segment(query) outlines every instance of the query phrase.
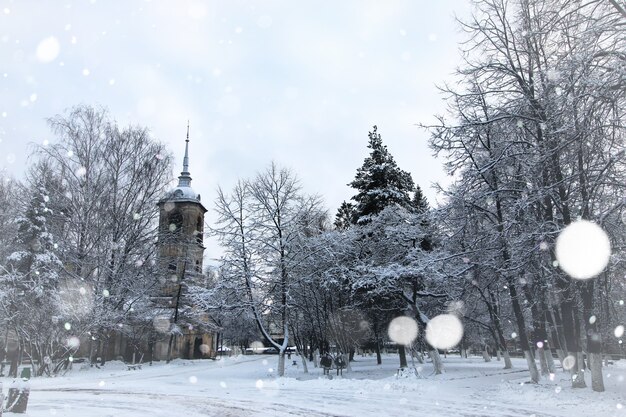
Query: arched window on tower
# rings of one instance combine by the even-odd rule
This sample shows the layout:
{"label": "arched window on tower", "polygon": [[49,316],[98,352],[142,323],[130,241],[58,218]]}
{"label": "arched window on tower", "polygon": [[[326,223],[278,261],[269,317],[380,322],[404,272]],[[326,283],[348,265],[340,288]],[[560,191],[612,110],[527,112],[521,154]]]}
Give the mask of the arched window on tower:
{"label": "arched window on tower", "polygon": [[181,212],[179,211],[173,211],[168,218],[168,224],[167,226],[169,231],[172,232],[180,233],[182,231],[183,223],[183,217]]}
{"label": "arched window on tower", "polygon": [[202,244],[203,240],[203,228],[204,224],[202,216],[198,216],[197,220],[196,231],[195,230],[196,235],[196,239],[199,244]]}

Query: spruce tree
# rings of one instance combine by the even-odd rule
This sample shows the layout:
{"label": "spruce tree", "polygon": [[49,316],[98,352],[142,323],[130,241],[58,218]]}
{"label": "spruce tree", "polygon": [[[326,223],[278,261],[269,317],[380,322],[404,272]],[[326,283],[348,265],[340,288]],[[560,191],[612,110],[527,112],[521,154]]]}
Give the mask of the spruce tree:
{"label": "spruce tree", "polygon": [[351,225],[355,223],[355,216],[354,205],[348,202],[343,201],[336,214],[335,218],[334,225],[337,230],[346,230]]}
{"label": "spruce tree", "polygon": [[415,189],[413,194],[412,205],[418,214],[424,214],[428,212],[430,208],[428,202],[421,189],[419,185],[415,185]]}
{"label": "spruce tree", "polygon": [[39,296],[44,295],[45,291],[56,287],[58,279],[58,273],[61,263],[55,253],[52,235],[48,230],[48,221],[53,212],[48,207],[49,198],[44,189],[36,188],[25,210],[24,216],[17,220],[18,230],[15,246],[17,250],[8,256],[8,260],[13,269],[23,276],[23,289],[33,291]]}
{"label": "spruce tree", "polygon": [[[59,273],[62,265],[56,254],[52,235],[48,229],[48,222],[53,212],[48,207],[49,198],[45,189],[35,185],[31,190],[32,195],[24,208],[24,215],[17,220],[18,233],[14,243],[15,251],[7,257],[9,270],[0,278],[3,314],[11,318],[7,324],[17,337],[19,344],[30,346],[30,354],[43,365],[35,370],[39,376],[46,370],[47,358],[53,357],[55,350],[60,347],[60,330],[53,321],[53,317],[58,317],[59,293],[58,295]],[[17,376],[17,352],[10,352],[11,360],[10,376]]]}
{"label": "spruce tree", "polygon": [[364,161],[362,166],[358,169],[354,180],[348,185],[359,191],[352,199],[356,202],[355,211],[355,222],[359,224],[370,222],[371,217],[379,213],[387,206],[397,204],[408,209],[412,207],[411,195],[415,188],[413,180],[409,173],[400,169],[397,165],[393,157],[382,142],[381,135],[377,133],[377,126],[373,126],[373,130],[369,134],[369,142],[368,146],[371,150],[370,154]]}

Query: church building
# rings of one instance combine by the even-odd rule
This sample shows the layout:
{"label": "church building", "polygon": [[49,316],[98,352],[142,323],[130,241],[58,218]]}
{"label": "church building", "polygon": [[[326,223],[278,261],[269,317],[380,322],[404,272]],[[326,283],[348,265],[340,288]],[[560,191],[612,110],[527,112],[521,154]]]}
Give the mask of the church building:
{"label": "church building", "polygon": [[216,338],[212,330],[214,326],[207,314],[196,309],[186,296],[185,289],[187,285],[203,285],[203,256],[205,248],[203,244],[204,228],[204,215],[207,210],[202,203],[199,195],[192,189],[189,168],[189,128],[188,126],[183,165],[183,170],[178,178],[178,185],[158,202],[159,214],[158,261],[163,275],[160,280],[161,287],[153,300],[158,312],[155,326],[159,327],[159,321],[170,325],[166,336],[156,341],[152,354],[154,359],[178,358],[193,359],[214,357],[216,350]]}

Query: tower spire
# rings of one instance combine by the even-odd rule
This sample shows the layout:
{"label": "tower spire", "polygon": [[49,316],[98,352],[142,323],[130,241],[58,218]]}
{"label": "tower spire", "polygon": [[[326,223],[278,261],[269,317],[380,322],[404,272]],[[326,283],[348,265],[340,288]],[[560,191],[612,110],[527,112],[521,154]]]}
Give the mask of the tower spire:
{"label": "tower spire", "polygon": [[183,170],[178,178],[179,178],[178,186],[180,187],[184,186],[189,187],[191,182],[191,179],[189,169],[189,158],[188,154],[189,142],[189,121],[188,119],[187,129],[185,152],[183,160]]}

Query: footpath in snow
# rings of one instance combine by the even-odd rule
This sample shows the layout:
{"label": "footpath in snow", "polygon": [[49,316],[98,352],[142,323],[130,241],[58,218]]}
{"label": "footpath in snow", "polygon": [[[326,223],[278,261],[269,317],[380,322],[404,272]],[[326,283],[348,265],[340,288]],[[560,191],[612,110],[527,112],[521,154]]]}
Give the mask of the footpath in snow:
{"label": "footpath in snow", "polygon": [[[568,374],[560,370],[551,378],[544,378],[540,384],[529,384],[523,360],[514,360],[515,369],[504,371],[502,362],[494,360],[487,363],[477,357],[466,359],[450,356],[444,360],[445,374],[434,376],[430,364],[424,364],[420,370],[423,378],[399,379],[394,376],[398,362],[397,355],[385,356],[381,366],[376,365],[375,357],[358,357],[352,365],[353,371],[332,379],[322,376],[322,370],[309,365],[309,374],[304,374],[298,359],[296,367],[289,361],[285,378],[276,378],[277,355],[255,355],[228,357],[215,361],[174,361],[170,364],[156,363],[152,366],[144,365],[142,370],[128,371],[121,362],[109,362],[102,369],[77,367],[65,376],[53,378],[36,378],[32,380],[27,416],[34,417],[52,416],[85,417],[127,416],[138,417],[182,416],[186,417],[207,416],[407,416],[435,417],[444,416],[499,416],[626,417],[626,361],[622,360],[604,369],[606,393],[593,393],[590,388],[572,390]],[[11,379],[4,378],[5,393]]]}

